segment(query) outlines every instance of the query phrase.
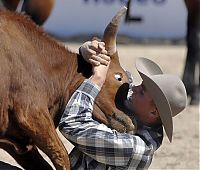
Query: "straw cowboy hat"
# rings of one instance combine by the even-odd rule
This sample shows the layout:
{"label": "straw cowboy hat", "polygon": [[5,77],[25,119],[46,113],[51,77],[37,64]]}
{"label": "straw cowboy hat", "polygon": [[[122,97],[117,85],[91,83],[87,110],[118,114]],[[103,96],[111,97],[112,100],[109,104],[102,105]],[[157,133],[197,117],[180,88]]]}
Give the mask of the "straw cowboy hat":
{"label": "straw cowboy hat", "polygon": [[136,68],[140,75],[146,88],[151,95],[159,113],[161,120],[168,138],[170,142],[172,141],[173,129],[173,122],[172,117],[176,116],[179,113],[186,107],[187,99],[186,90],[184,85],[182,81],[177,77],[173,75],[168,74],[164,74],[158,65],[152,61],[146,58],[138,58],[136,61]]}

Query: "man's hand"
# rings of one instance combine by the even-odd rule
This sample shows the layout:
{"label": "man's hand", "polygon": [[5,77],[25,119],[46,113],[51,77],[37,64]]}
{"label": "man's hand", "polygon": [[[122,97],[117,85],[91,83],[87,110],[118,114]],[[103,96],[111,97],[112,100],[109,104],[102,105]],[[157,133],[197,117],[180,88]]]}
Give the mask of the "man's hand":
{"label": "man's hand", "polygon": [[[101,64],[97,66],[93,66],[93,74],[90,79],[92,79],[90,80],[101,88],[103,85],[106,79],[107,72],[109,68],[110,62],[110,60],[107,65],[105,65]],[[103,57],[104,56],[105,58],[105,55],[101,54],[99,54],[99,57]]]}
{"label": "man's hand", "polygon": [[[83,57],[86,61],[94,66],[97,66],[101,64],[104,65],[108,65],[109,61],[110,61],[110,57],[106,56],[107,52],[105,48],[105,43],[100,41],[94,40],[90,41],[85,42],[80,48],[80,51]],[[101,54],[103,55],[98,55]]]}

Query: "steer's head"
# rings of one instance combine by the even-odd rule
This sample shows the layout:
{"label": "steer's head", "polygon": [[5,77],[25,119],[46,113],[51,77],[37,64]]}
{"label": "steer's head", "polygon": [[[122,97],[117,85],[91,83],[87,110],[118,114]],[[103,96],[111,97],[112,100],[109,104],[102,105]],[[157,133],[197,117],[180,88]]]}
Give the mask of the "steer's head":
{"label": "steer's head", "polygon": [[120,65],[119,60],[119,59],[116,47],[116,38],[119,22],[120,24],[121,17],[125,14],[126,10],[126,7],[124,7],[115,15],[110,23],[109,23],[104,32],[103,40],[105,43],[108,54],[111,58],[111,62],[110,66],[105,83],[95,101],[94,109],[93,113],[93,117],[99,121],[102,122],[112,128],[117,130],[121,132],[125,132],[134,133],[136,129],[135,128],[132,121],[123,111],[124,99],[125,101],[128,91],[129,87],[127,74],[126,73]]}

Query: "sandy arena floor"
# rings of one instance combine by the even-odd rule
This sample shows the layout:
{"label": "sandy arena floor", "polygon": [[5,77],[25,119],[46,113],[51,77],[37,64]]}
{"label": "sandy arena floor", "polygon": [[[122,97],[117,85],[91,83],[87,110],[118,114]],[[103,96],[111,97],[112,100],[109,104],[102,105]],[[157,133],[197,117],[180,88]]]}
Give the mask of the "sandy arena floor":
{"label": "sandy arena floor", "polygon": [[[199,170],[199,116],[200,110],[199,106],[188,106],[183,112],[183,113],[174,118],[174,133],[173,142],[170,144],[167,138],[165,136],[162,147],[156,152],[152,163],[149,170],[158,169],[165,169],[169,170],[171,169],[178,170],[182,169],[191,170]],[[163,45],[118,45],[118,53],[119,51],[121,65],[126,69],[131,71],[134,75],[136,81],[140,82],[139,76],[135,69],[134,64],[136,57],[145,57],[149,58],[153,60],[160,65],[164,72],[169,73],[175,74],[181,77],[184,65],[185,58],[186,54],[186,49],[184,45],[181,46]],[[16,167],[21,167],[14,161],[15,160],[0,148],[0,170],[6,170],[19,169]],[[67,43],[71,49],[78,49],[80,44]],[[72,146],[61,136],[62,140],[69,151],[71,150]]]}

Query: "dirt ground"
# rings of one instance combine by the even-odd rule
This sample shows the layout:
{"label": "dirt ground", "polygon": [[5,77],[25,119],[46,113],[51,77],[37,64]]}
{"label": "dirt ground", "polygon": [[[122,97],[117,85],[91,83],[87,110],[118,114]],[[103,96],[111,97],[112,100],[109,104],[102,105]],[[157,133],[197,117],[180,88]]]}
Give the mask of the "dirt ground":
{"label": "dirt ground", "polygon": [[[199,106],[188,106],[183,112],[174,118],[174,132],[173,141],[171,144],[165,136],[164,139],[163,144],[160,148],[155,154],[154,158],[150,167],[150,170],[159,169],[159,170],[164,169],[170,170],[171,169],[178,170],[182,169],[191,170],[199,170],[199,116],[200,110]],[[177,45],[179,46],[171,45],[137,45],[134,44],[130,45],[118,45],[118,53],[119,51],[121,65],[127,70],[131,71],[134,75],[135,81],[140,82],[139,76],[135,69],[134,64],[136,57],[146,57],[153,60],[160,65],[165,73],[170,73],[175,74],[181,77],[183,70],[186,53],[186,49],[184,45]],[[18,168],[22,169],[7,153],[0,149],[0,170],[13,170]],[[72,145],[68,143],[66,139],[65,139],[59,134],[63,142],[68,150],[71,151]],[[81,45],[78,43],[67,43],[67,46],[73,49],[77,49]],[[45,158],[47,157],[43,154]]]}

